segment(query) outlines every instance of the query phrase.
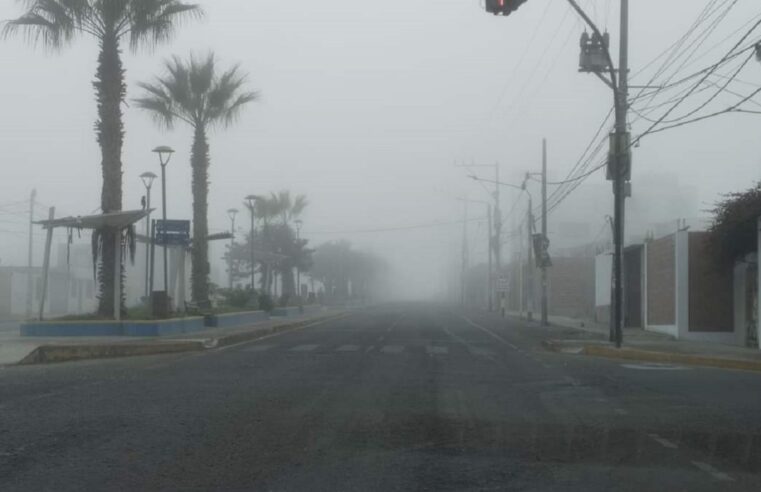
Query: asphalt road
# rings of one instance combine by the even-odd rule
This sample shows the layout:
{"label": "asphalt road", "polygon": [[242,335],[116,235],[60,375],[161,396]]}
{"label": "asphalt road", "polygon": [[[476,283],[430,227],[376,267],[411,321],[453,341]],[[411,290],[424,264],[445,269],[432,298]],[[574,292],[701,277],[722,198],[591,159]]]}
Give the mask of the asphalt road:
{"label": "asphalt road", "polygon": [[548,331],[485,313],[464,313],[443,306],[411,304],[363,309],[345,317],[254,342],[203,353],[0,369],[0,491],[169,490],[377,491],[411,490],[666,491],[761,490],[761,373],[633,364],[545,352],[538,344]]}

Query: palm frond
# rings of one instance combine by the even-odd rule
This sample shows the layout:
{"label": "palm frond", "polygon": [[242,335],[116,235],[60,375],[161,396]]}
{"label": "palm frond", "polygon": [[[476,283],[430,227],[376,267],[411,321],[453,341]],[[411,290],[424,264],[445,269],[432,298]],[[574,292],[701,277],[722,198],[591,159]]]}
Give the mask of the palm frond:
{"label": "palm frond", "polygon": [[169,99],[156,94],[150,89],[161,90],[156,87],[148,87],[144,84],[139,84],[148,94],[144,97],[132,100],[138,108],[146,110],[150,112],[156,123],[160,126],[170,130],[174,128],[174,122],[177,116],[174,112]]}
{"label": "palm frond", "polygon": [[[258,93],[244,90],[247,78],[238,64],[217,76],[216,56],[212,52],[204,57],[191,56],[185,60],[176,56],[164,62],[166,74],[156,79],[153,83],[139,85],[147,92],[140,100],[141,107],[163,115],[164,119],[158,121],[167,127],[166,115],[170,113],[195,127],[213,128],[218,125],[228,126],[235,122],[246,105],[258,99]],[[156,101],[148,102],[147,99],[161,99],[161,104]]]}
{"label": "palm frond", "polygon": [[87,0],[36,0],[27,2],[27,11],[19,17],[4,23],[2,33],[4,39],[19,33],[32,44],[40,44],[45,48],[54,50],[59,49],[70,43],[79,31],[83,30],[83,22],[86,17],[93,15],[92,8]]}
{"label": "palm frond", "polygon": [[194,56],[190,56],[188,75],[190,88],[196,99],[196,105],[203,106],[204,102],[203,100],[211,89],[214,82],[215,72],[215,57],[213,53],[209,53],[202,61]]}
{"label": "palm frond", "polygon": [[170,39],[174,34],[176,29],[186,21],[201,19],[204,15],[202,8],[197,4],[191,4],[176,0],[130,0],[128,13],[130,22],[128,29],[129,33],[130,48],[135,51],[142,46],[151,48]]}
{"label": "palm frond", "polygon": [[297,217],[302,214],[304,210],[308,205],[308,200],[306,196],[302,194],[296,196],[291,207],[290,212],[291,217]]}

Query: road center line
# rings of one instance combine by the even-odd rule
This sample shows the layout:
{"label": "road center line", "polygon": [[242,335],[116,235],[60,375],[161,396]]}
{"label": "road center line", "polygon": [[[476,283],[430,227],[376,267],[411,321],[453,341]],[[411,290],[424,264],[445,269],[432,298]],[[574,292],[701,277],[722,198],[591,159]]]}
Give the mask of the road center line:
{"label": "road center line", "polygon": [[711,475],[714,479],[722,481],[735,481],[732,477],[725,473],[718,470],[710,464],[703,462],[696,461],[692,461],[692,464],[699,469]]}
{"label": "road center line", "polygon": [[462,317],[465,321],[472,326],[481,330],[500,342],[517,351],[521,350],[515,345],[488,329],[475,323],[463,315]]}

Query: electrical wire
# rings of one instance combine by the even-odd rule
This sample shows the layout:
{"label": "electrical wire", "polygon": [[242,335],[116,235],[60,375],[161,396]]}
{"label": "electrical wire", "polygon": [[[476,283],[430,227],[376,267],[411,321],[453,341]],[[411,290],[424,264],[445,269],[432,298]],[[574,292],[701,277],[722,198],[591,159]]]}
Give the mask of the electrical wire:
{"label": "electrical wire", "polygon": [[388,232],[414,230],[427,229],[444,226],[459,225],[466,223],[481,222],[488,219],[485,217],[481,217],[472,219],[444,222],[436,222],[406,226],[400,226],[383,228],[371,229],[346,230],[340,231],[306,231],[305,234],[312,235],[323,235],[352,234],[371,233]]}

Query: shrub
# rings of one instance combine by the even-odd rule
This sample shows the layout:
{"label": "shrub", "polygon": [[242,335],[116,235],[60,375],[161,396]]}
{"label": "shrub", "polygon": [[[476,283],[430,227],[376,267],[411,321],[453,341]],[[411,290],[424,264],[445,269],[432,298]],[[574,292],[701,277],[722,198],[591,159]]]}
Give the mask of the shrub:
{"label": "shrub", "polygon": [[224,304],[233,307],[242,309],[249,307],[250,304],[255,294],[249,289],[234,288],[236,289],[220,289],[218,292],[223,299]]}
{"label": "shrub", "polygon": [[274,307],[274,303],[272,299],[268,294],[263,293],[258,296],[258,308],[264,311],[269,312],[273,311]]}

